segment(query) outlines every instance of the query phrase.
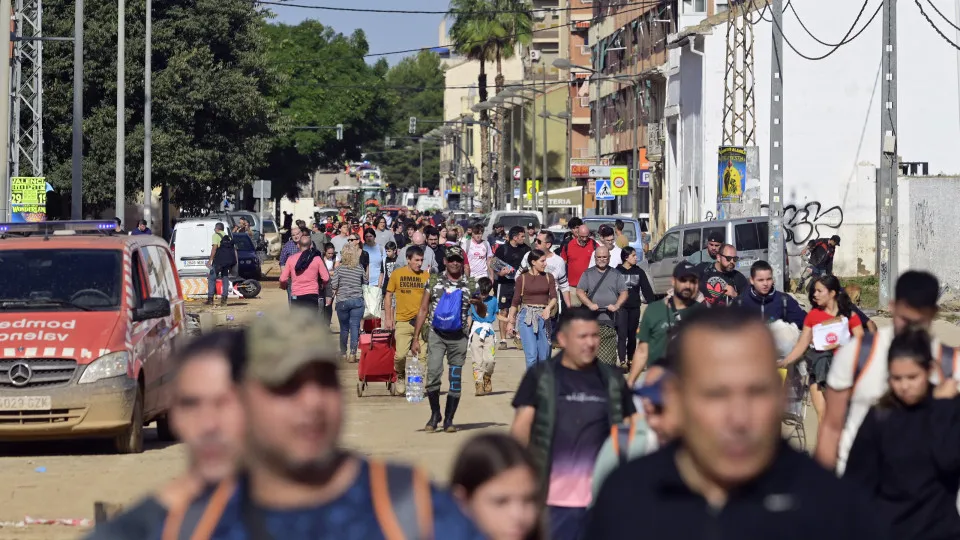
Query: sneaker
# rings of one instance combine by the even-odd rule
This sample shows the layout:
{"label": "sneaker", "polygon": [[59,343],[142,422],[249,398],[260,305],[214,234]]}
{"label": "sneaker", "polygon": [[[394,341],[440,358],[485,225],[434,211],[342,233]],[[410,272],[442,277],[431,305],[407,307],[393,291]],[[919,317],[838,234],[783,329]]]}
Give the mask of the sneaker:
{"label": "sneaker", "polygon": [[205,305],[211,306],[214,305],[214,301],[212,298],[208,298],[205,302]]}
{"label": "sneaker", "polygon": [[395,385],[395,391],[396,395],[405,397],[405,384],[402,382],[398,381]]}
{"label": "sneaker", "polygon": [[226,306],[227,304],[227,298],[222,298],[220,304],[220,306]]}

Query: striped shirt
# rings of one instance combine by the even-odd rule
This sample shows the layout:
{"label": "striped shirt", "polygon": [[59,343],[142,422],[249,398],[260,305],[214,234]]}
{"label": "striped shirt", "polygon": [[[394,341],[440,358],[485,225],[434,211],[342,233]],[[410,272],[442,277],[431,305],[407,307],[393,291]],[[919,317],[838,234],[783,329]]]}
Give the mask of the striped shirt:
{"label": "striped shirt", "polygon": [[367,283],[365,271],[361,265],[350,267],[341,265],[334,272],[331,282],[332,289],[336,291],[337,301],[343,301],[363,297],[362,286]]}

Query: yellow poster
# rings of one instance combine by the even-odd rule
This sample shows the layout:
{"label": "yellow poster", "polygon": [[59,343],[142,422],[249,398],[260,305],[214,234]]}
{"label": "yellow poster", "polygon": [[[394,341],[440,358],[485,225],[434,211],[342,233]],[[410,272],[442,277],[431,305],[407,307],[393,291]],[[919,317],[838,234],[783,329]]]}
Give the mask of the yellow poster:
{"label": "yellow poster", "polygon": [[11,177],[11,201],[13,221],[44,221],[46,213],[46,197],[48,186],[44,177]]}
{"label": "yellow poster", "polygon": [[528,179],[526,182],[525,200],[532,200],[534,193],[539,192],[540,190],[540,180],[535,181]]}

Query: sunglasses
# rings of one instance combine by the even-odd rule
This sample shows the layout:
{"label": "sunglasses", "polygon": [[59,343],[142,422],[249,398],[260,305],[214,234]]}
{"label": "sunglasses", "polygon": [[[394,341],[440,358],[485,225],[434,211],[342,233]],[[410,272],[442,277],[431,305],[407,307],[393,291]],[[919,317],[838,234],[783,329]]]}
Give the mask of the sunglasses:
{"label": "sunglasses", "polygon": [[739,262],[740,258],[741,257],[735,256],[728,256],[721,254],[718,255],[726,260],[728,260],[734,262]]}
{"label": "sunglasses", "polygon": [[348,241],[352,241],[351,242],[355,241],[359,241],[359,238],[353,237],[349,238],[348,237]]}

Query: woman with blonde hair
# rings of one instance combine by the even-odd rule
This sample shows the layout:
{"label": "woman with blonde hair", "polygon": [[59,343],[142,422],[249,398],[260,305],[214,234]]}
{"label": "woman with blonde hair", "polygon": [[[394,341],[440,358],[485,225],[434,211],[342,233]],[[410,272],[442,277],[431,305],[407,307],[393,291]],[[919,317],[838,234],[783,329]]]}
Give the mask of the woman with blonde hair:
{"label": "woman with blonde hair", "polygon": [[[340,329],[340,352],[345,361],[352,362],[357,361],[357,352],[359,340],[360,326],[364,310],[364,304],[362,286],[367,283],[366,272],[360,264],[361,249],[359,245],[359,238],[355,233],[351,233],[347,243],[342,252],[340,265],[335,271],[331,281],[331,286],[336,299],[336,308]],[[350,340],[349,356],[347,351],[348,336]]]}

